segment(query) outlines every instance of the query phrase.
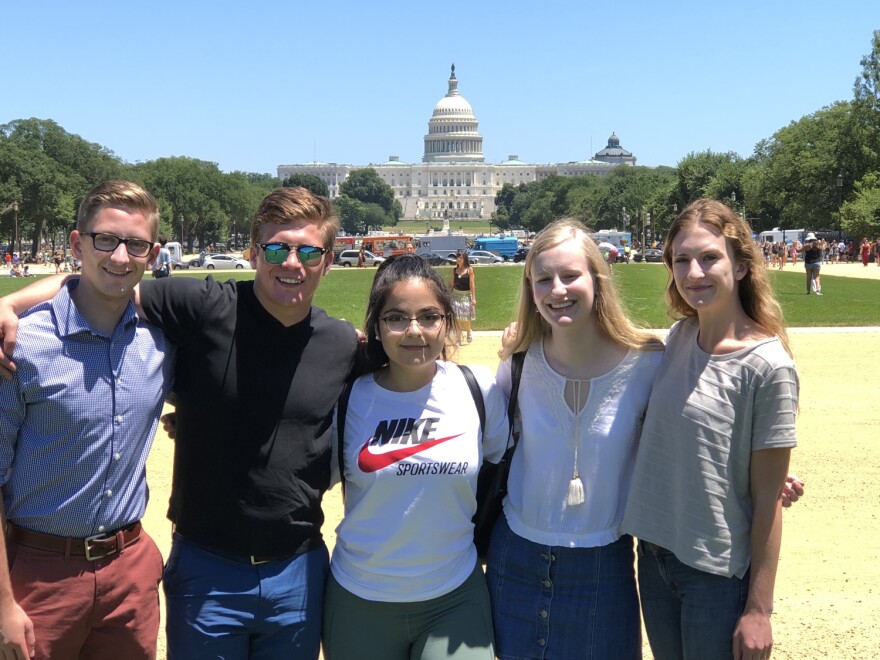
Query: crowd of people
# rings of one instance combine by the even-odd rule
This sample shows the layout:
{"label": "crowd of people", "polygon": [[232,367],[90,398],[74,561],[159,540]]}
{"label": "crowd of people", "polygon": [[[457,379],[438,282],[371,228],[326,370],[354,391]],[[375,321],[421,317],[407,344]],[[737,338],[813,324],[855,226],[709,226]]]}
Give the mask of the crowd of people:
{"label": "crowd of people", "polygon": [[798,259],[811,247],[810,243],[816,242],[813,248],[819,250],[820,262],[824,264],[855,263],[859,260],[866,268],[872,261],[880,267],[880,236],[873,241],[864,236],[858,245],[852,239],[816,238],[815,234],[809,233],[813,238],[805,238],[803,243],[798,240],[790,242],[778,241],[780,242],[766,241],[760,245],[766,266],[782,269],[789,263],[797,266]]}
{"label": "crowd of people", "polygon": [[[251,224],[253,281],[162,277],[142,282],[143,273],[159,258],[158,208],[151,194],[129,182],[106,182],[84,199],[70,241],[82,275],[48,277],[0,300],[6,382],[0,383],[0,598],[0,652],[23,657],[155,657],[159,622],[158,583],[166,590],[168,658],[317,658],[322,640],[325,658],[640,658],[642,616],[655,658],[767,658],[773,645],[771,613],[782,526],[781,507],[804,492],[787,470],[795,435],[799,383],[778,305],[748,224],[721,203],[702,199],[687,206],[673,223],[663,249],[670,311],[677,319],[664,342],[628,320],[606,261],[584,225],[568,218],[553,222],[535,238],[523,268],[516,322],[506,331],[499,371],[460,367],[451,359],[477,303],[472,268],[460,262],[449,285],[414,253],[388,258],[375,272],[360,340],[352,325],[328,316],[311,301],[330,265],[338,222],[329,201],[298,187],[273,191],[263,200]],[[147,500],[145,462],[165,399],[173,397],[174,468],[169,513],[175,534],[166,564],[140,522]],[[502,514],[492,533],[484,573],[472,539],[480,465],[500,459],[513,433],[517,438]],[[321,535],[321,496],[339,480],[346,508],[331,560]],[[514,355],[523,355],[514,429],[507,422]]]}

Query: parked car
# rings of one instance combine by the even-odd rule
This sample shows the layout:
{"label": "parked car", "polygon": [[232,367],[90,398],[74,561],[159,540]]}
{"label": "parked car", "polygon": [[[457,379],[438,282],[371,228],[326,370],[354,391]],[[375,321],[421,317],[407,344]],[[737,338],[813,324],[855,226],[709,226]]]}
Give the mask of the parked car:
{"label": "parked car", "polygon": [[469,260],[471,264],[479,264],[483,265],[486,264],[503,263],[504,259],[501,257],[491,252],[483,250],[470,250],[468,253]]}
{"label": "parked car", "polygon": [[453,254],[449,255],[445,255],[434,252],[430,252],[430,253],[420,255],[432,266],[437,266],[454,265],[456,262],[456,256]]}
{"label": "parked car", "polygon": [[514,255],[513,262],[518,263],[523,262],[528,254],[529,250],[528,248],[519,248]]}
{"label": "parked car", "polygon": [[646,262],[662,262],[662,250],[651,248],[647,248],[642,252],[638,252],[633,255],[634,261],[639,262],[645,261]]}
{"label": "parked car", "polygon": [[220,269],[241,269],[250,268],[250,263],[246,260],[229,255],[217,254],[212,254],[205,257],[203,265],[207,270]]}
{"label": "parked car", "polygon": [[[337,258],[336,263],[341,266],[346,267],[357,266],[359,254],[359,250],[343,250]],[[386,258],[376,255],[369,251],[364,250],[365,266],[377,266],[383,262]]]}

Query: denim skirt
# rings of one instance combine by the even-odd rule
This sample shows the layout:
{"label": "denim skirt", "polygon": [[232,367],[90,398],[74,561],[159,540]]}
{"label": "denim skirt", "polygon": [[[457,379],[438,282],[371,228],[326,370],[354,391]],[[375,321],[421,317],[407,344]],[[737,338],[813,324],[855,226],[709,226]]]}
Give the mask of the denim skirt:
{"label": "denim skirt", "polygon": [[496,655],[503,660],[526,659],[606,659],[625,660],[641,658],[641,630],[639,604],[635,581],[633,539],[626,535],[609,545],[592,548],[570,548],[540,545],[513,534],[502,514],[493,531],[487,561],[487,574],[496,638]]}

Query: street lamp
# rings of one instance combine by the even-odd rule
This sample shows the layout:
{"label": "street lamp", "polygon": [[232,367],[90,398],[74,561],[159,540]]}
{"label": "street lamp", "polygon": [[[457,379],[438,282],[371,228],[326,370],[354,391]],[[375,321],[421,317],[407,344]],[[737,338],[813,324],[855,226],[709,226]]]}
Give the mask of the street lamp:
{"label": "street lamp", "polygon": [[838,215],[837,219],[838,229],[838,241],[842,234],[841,208],[842,204],[843,171],[842,170],[838,173],[836,181],[838,208]]}

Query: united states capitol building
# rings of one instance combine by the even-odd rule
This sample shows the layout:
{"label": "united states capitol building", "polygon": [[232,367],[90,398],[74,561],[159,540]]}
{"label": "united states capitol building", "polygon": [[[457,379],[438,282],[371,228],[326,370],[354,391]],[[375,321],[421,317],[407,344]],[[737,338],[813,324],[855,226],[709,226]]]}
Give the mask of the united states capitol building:
{"label": "united states capitol building", "polygon": [[587,160],[550,164],[532,164],[521,161],[515,154],[499,164],[486,164],[483,152],[483,139],[478,129],[478,122],[470,103],[460,94],[453,64],[446,95],[435,104],[424,140],[424,153],[421,164],[402,163],[397,156],[391,156],[384,164],[354,165],[315,162],[303,164],[278,165],[277,174],[282,180],[292,174],[312,174],[327,183],[332,198],[339,194],[339,186],[352,171],[372,167],[392,189],[403,208],[403,218],[425,220],[438,218],[467,220],[488,219],[495,210],[495,197],[506,183],[517,185],[542,180],[551,176],[605,175],[615,167],[622,165],[635,166],[636,158],[622,147],[616,134],[612,133],[606,147]]}

